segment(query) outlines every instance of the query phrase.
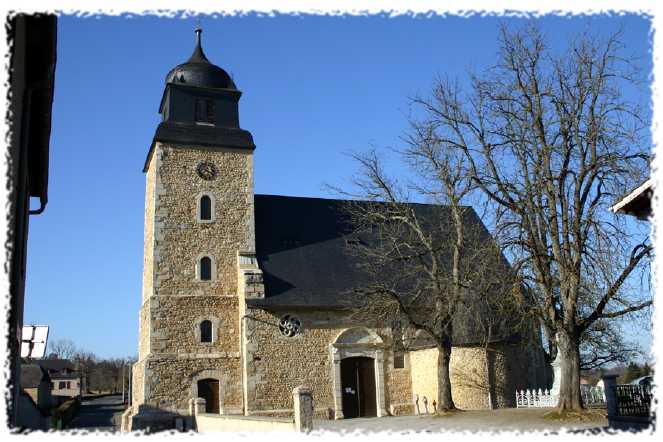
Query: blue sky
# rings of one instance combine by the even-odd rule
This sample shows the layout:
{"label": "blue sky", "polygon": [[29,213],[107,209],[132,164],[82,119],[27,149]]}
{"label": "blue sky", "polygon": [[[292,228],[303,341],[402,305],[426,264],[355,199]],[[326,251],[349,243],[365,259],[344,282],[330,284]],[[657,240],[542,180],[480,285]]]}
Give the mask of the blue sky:
{"label": "blue sky", "polygon": [[[158,107],[168,70],[187,59],[193,50],[195,20],[148,17],[113,17],[81,18],[61,16],[58,25],[58,51],[50,158],[49,203],[43,215],[31,217],[25,313],[25,323],[50,325],[50,339],[67,338],[102,357],[136,355],[142,269],[144,185],[142,167],[159,118]],[[436,74],[465,78],[469,68],[482,69],[496,60],[496,37],[500,23],[522,24],[525,20],[490,17],[455,18],[278,16],[273,18],[246,17],[202,18],[204,50],[211,61],[229,71],[243,94],[240,104],[240,124],[253,134],[255,145],[255,183],[256,193],[332,197],[322,186],[326,183],[343,185],[356,169],[343,153],[375,146],[396,146],[405,128],[409,97],[428,92]],[[651,71],[650,22],[637,16],[575,18],[550,17],[539,20],[543,30],[554,42],[580,31],[610,32],[622,25],[628,50],[641,57],[642,68]]]}

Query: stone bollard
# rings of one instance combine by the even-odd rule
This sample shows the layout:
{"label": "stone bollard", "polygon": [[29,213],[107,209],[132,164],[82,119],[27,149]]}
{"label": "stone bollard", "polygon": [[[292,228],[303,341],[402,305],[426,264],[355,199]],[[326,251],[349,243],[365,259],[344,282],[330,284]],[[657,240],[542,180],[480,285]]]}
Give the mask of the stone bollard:
{"label": "stone bollard", "polygon": [[606,397],[606,406],[607,410],[608,418],[616,416],[617,412],[617,403],[615,391],[616,381],[617,375],[604,375],[602,378],[604,385],[603,384],[605,399]]}
{"label": "stone bollard", "polygon": [[314,412],[312,390],[308,387],[301,385],[293,389],[294,414],[295,426],[295,431],[300,432],[310,432],[313,428],[313,416]]}
{"label": "stone bollard", "polygon": [[198,397],[200,398],[196,398],[193,400],[194,404],[194,415],[205,413],[206,409],[206,400],[203,398]]}

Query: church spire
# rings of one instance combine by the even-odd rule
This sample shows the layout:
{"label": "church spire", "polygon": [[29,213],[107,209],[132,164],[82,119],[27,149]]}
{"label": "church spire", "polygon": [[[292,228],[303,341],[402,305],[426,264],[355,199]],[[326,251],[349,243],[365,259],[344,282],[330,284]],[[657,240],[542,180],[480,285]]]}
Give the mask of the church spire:
{"label": "church spire", "polygon": [[199,23],[198,23],[195,29],[196,39],[196,45],[193,53],[187,62],[190,63],[210,63],[210,62],[205,55],[202,48],[201,43],[201,39],[202,29]]}

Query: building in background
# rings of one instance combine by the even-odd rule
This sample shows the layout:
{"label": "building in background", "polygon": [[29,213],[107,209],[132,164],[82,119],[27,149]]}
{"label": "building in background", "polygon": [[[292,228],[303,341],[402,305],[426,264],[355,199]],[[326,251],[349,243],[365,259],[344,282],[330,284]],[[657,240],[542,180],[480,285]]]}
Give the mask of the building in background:
{"label": "building in background", "polygon": [[651,206],[654,190],[654,182],[653,178],[650,178],[632,191],[611,207],[611,210],[615,213],[632,215],[641,220],[648,220],[652,213],[652,204]]}
{"label": "building in background", "polygon": [[34,362],[48,372],[51,380],[51,394],[54,400],[58,405],[63,402],[71,398],[80,397],[82,393],[82,376],[75,368],[73,363],[65,359],[42,359]]}
{"label": "building in background", "polygon": [[[13,427],[18,425],[20,383],[20,351],[23,320],[29,216],[44,212],[48,198],[49,147],[51,128],[51,118],[56,62],[57,19],[55,15],[44,14],[34,15],[18,14],[9,19],[10,57],[10,131],[8,154],[8,180],[5,186],[9,187],[8,209],[9,215],[9,233],[6,243],[10,244],[9,283],[10,288],[9,305],[9,328],[8,341],[10,377],[8,381],[9,394],[8,407],[8,423]],[[39,199],[31,210],[31,198]]]}

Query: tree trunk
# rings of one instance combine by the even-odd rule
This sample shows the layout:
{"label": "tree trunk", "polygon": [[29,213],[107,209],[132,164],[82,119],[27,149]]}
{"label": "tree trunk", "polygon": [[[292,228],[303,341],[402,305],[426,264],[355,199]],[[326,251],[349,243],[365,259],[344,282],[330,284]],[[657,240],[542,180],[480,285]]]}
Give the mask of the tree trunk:
{"label": "tree trunk", "polygon": [[450,375],[451,340],[447,337],[441,345],[438,345],[438,359],[437,363],[438,377],[438,396],[437,400],[438,404],[437,408],[441,411],[451,410],[455,409],[455,406],[452,397]]}
{"label": "tree trunk", "polygon": [[575,410],[581,410],[583,407],[580,391],[580,363],[579,338],[576,333],[562,330],[557,334],[557,345],[560,356],[560,389],[558,407],[558,411]]}

